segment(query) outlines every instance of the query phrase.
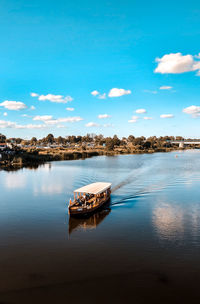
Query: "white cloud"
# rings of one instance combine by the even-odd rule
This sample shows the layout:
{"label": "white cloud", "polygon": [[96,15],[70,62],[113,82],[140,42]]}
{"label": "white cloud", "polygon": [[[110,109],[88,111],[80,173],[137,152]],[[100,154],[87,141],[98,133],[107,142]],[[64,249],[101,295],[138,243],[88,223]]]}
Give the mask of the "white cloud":
{"label": "white cloud", "polygon": [[163,90],[171,90],[172,88],[172,86],[162,86],[158,89]]}
{"label": "white cloud", "polygon": [[71,108],[69,107],[65,109],[68,111],[74,111],[74,108]]}
{"label": "white cloud", "polygon": [[80,117],[64,117],[66,118],[50,119],[45,121],[45,124],[51,125],[55,125],[60,123],[64,123],[71,122],[69,123],[78,122],[84,119]]}
{"label": "white cloud", "polygon": [[100,99],[106,99],[106,93],[102,93],[104,94],[101,94],[97,97]]}
{"label": "white cloud", "polygon": [[98,117],[100,119],[110,118],[111,116],[107,114],[99,114]]}
{"label": "white cloud", "polygon": [[50,120],[46,120],[43,122],[47,125],[56,125],[60,123],[57,119],[52,119]]}
{"label": "white cloud", "polygon": [[0,128],[10,128],[15,127],[15,123],[8,121],[0,120]]}
{"label": "white cloud", "polygon": [[39,116],[35,116],[33,119],[33,120],[38,121],[45,121],[52,120],[53,116],[49,115],[45,115],[41,116],[37,115]]}
{"label": "white cloud", "polygon": [[145,93],[155,94],[159,93],[155,90],[144,90]]}
{"label": "white cloud", "polygon": [[138,114],[142,114],[147,112],[146,109],[137,109],[135,112]]}
{"label": "white cloud", "polygon": [[193,105],[188,107],[184,109],[183,108],[183,112],[190,115],[195,118],[196,117],[200,116],[200,106],[195,106]]}
{"label": "white cloud", "polygon": [[98,99],[106,99],[106,93],[100,94],[100,92],[96,90],[95,90],[91,92],[91,96],[92,95],[96,97],[98,97]]}
{"label": "white cloud", "polygon": [[73,122],[71,123],[75,122],[78,122],[83,120],[83,118],[79,117],[67,117],[65,118],[58,118],[57,121],[60,122]]}
{"label": "white cloud", "polygon": [[99,92],[96,90],[95,90],[91,92],[91,95],[95,96],[99,95]]}
{"label": "white cloud", "polygon": [[87,123],[85,126],[88,127],[99,127],[99,124],[92,122]]}
{"label": "white cloud", "polygon": [[30,108],[30,110],[35,110],[36,109],[35,106],[32,105]]}
{"label": "white cloud", "polygon": [[161,58],[156,58],[155,62],[159,62],[157,67],[154,71],[155,73],[168,74],[168,73],[177,74],[192,71],[196,71],[196,70],[200,71],[200,61],[196,61],[194,60],[195,56],[189,55],[182,55],[182,53],[170,53],[172,54],[167,54],[165,55]]}
{"label": "white cloud", "polygon": [[42,124],[44,125],[36,125],[30,124],[24,125],[20,125],[15,122],[0,120],[0,128],[8,128],[23,129],[37,129],[46,128],[46,125]]}
{"label": "white cloud", "polygon": [[3,115],[6,116],[8,115],[7,112],[4,112]]}
{"label": "white cloud", "polygon": [[46,115],[40,116],[38,115],[33,118],[34,121],[43,121],[45,125],[58,125],[63,126],[59,124],[64,123],[71,122],[69,123],[78,122],[84,119],[80,117],[67,117],[54,119],[52,115]]}
{"label": "white cloud", "polygon": [[134,120],[132,119],[127,121],[130,123],[136,123],[137,121],[138,120]]}
{"label": "white cloud", "polygon": [[129,123],[136,123],[139,117],[137,116],[132,116],[131,120],[128,120]]}
{"label": "white cloud", "polygon": [[125,95],[131,94],[131,90],[128,90],[116,88],[112,88],[109,93],[108,96],[111,97],[119,97]]}
{"label": "white cloud", "polygon": [[10,110],[19,110],[26,109],[27,107],[23,102],[17,101],[11,101],[5,100],[4,102],[0,103],[0,106],[2,106],[7,109]]}
{"label": "white cloud", "polygon": [[74,99],[70,96],[63,97],[65,96],[61,95],[58,95],[49,94],[45,95],[40,95],[38,99],[39,100],[43,101],[47,100],[51,102],[58,103],[67,103],[73,100]]}
{"label": "white cloud", "polygon": [[45,120],[44,123],[48,125],[56,125],[60,123],[58,119],[48,119],[50,120]]}
{"label": "white cloud", "polygon": [[[38,129],[47,128],[52,125],[57,125],[55,126],[59,128],[64,127],[61,123],[66,122],[77,122],[83,120],[81,117],[67,117],[63,118],[53,119],[53,117],[49,115],[46,115],[40,116],[39,115],[32,118],[35,121],[41,121],[44,123],[42,124],[31,124],[21,125],[15,122],[0,120],[0,128],[6,128],[25,129]],[[26,114],[21,115],[24,117],[31,117]]]}
{"label": "white cloud", "polygon": [[173,118],[175,116],[172,114],[164,114],[160,115],[160,118]]}
{"label": "white cloud", "polygon": [[112,127],[113,127],[113,124],[104,124],[103,127],[107,128]]}
{"label": "white cloud", "polygon": [[143,117],[144,120],[152,120],[154,118],[150,117]]}
{"label": "white cloud", "polygon": [[39,95],[40,94],[34,93],[30,93],[31,97],[38,97]]}
{"label": "white cloud", "polygon": [[24,125],[18,126],[17,124],[17,128],[24,129],[22,128],[29,129],[42,129],[48,127],[44,124],[40,125],[30,124],[26,124],[28,125]]}
{"label": "white cloud", "polygon": [[47,100],[51,102],[58,103],[67,103],[73,100],[74,99],[70,96],[56,95],[51,94],[43,95],[44,94],[40,95],[35,93],[31,93],[31,96],[34,97],[38,97],[38,100],[42,101],[46,101]]}

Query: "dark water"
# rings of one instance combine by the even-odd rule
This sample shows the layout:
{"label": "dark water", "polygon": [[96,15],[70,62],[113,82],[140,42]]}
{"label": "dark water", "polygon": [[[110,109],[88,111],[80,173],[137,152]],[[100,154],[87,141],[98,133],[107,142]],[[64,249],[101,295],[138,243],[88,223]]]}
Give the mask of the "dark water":
{"label": "dark water", "polygon": [[[195,151],[108,157],[96,157],[84,160],[56,162],[42,166],[35,170],[24,169],[14,172],[0,171],[0,303],[84,303],[150,303],[200,303],[199,285],[200,281],[200,151]],[[112,182],[113,191],[110,205],[90,218],[81,220],[69,219],[67,212],[67,203],[72,195],[74,189],[96,181]]]}

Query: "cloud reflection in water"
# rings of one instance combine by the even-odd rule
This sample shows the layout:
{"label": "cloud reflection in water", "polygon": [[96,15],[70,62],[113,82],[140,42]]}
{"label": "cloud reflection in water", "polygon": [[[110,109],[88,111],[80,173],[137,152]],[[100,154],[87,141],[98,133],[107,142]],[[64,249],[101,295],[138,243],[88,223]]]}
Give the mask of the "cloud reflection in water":
{"label": "cloud reflection in water", "polygon": [[168,203],[160,203],[153,211],[153,225],[160,239],[175,240],[179,239],[179,240],[183,238],[184,232],[184,216],[183,211],[179,206],[173,205],[173,206]]}

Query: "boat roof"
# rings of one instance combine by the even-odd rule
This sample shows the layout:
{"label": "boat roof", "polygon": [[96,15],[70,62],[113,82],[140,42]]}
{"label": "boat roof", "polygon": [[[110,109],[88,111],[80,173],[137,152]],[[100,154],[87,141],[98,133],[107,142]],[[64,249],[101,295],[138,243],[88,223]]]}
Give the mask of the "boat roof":
{"label": "boat roof", "polygon": [[82,187],[75,190],[74,192],[77,193],[77,192],[80,193],[97,194],[104,192],[106,190],[111,187],[111,183],[99,182],[95,182],[97,183],[93,183]]}

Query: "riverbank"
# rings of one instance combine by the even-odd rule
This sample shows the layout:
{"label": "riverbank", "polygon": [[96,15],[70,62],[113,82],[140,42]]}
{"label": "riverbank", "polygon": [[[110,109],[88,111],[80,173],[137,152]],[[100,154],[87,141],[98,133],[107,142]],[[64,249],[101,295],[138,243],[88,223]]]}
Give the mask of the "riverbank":
{"label": "riverbank", "polygon": [[[89,158],[95,156],[99,156],[104,155],[111,156],[125,154],[141,154],[148,153],[148,154],[160,152],[170,152],[178,150],[185,150],[182,148],[177,148],[177,146],[167,148],[145,149],[136,149],[128,147],[129,148],[121,147],[123,148],[118,147],[111,151],[104,149],[94,148],[86,150],[77,149],[75,150],[71,150],[63,148],[39,149],[41,150],[35,149],[24,149],[16,151],[9,151],[1,152],[0,169],[7,170],[16,170],[24,167],[35,168],[44,163],[53,161],[72,160],[82,159]],[[191,149],[188,146],[187,149]]]}
{"label": "riverbank", "polygon": [[0,169],[9,170],[13,170],[18,169],[24,167],[37,168],[38,166],[47,162],[55,161],[68,160],[74,160],[87,158],[100,155],[100,154],[94,151],[87,151],[81,152],[75,151],[71,152],[65,151],[60,152],[58,151],[29,151],[24,150],[20,151],[16,152],[18,153],[12,154],[2,153],[2,157],[0,161]]}

